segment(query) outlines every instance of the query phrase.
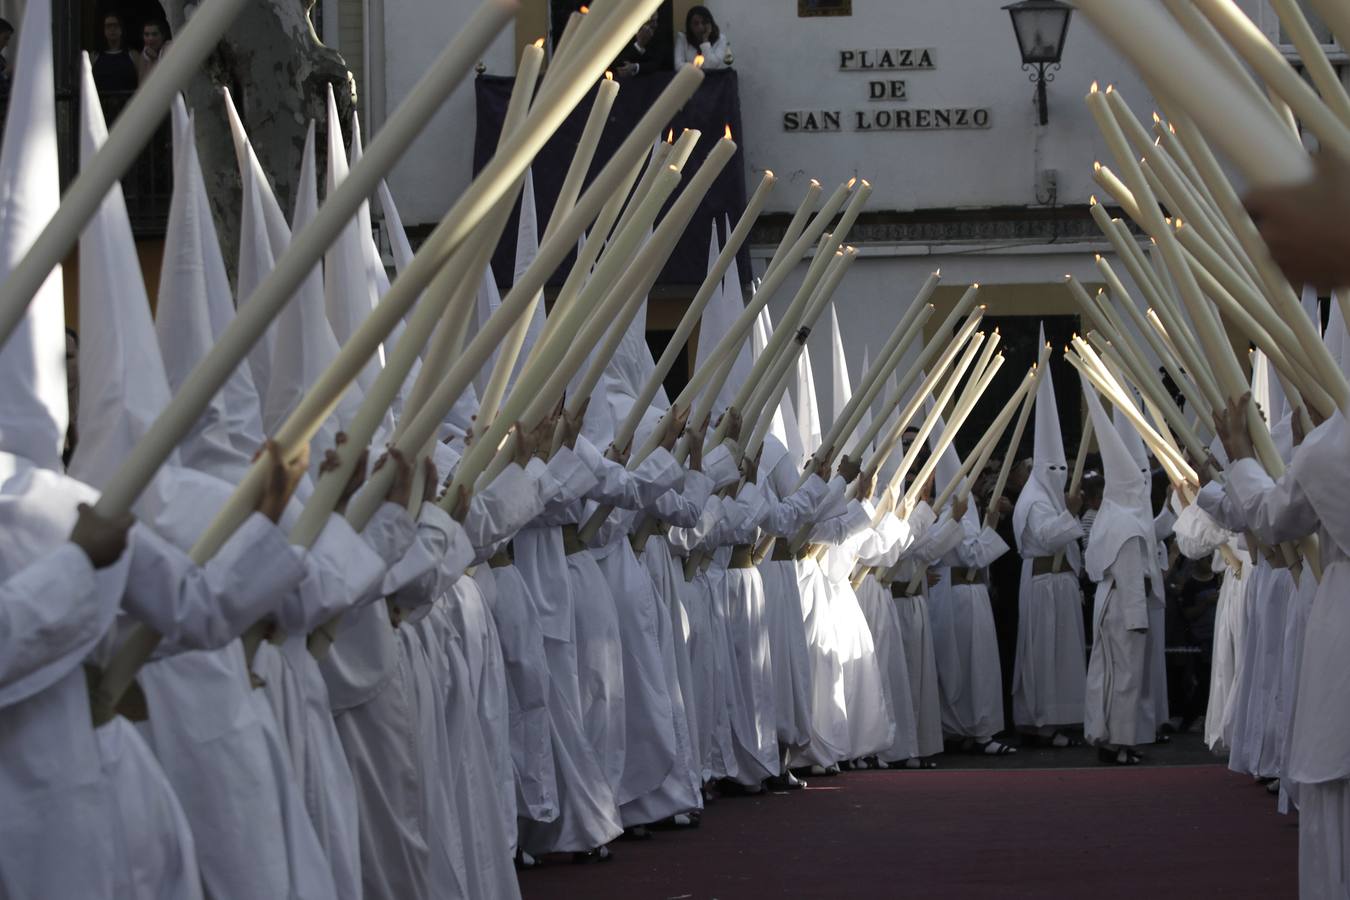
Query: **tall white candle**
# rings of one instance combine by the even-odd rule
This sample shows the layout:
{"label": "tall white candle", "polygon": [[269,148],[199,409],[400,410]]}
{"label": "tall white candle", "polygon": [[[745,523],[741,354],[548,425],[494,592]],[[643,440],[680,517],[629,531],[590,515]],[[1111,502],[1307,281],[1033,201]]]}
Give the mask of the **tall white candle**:
{"label": "tall white candle", "polygon": [[[515,6],[511,3],[488,0],[455,38],[372,141],[361,161],[352,167],[347,178],[329,196],[310,225],[297,234],[267,280],[238,311],[236,317],[204,360],[193,370],[159,419],[151,426],[105,488],[97,505],[101,514],[113,517],[128,510],[162,463],[187,434],[205,406],[225,382],[315,264],[417,134],[446,95],[453,90],[508,19]],[[352,362],[340,387],[344,390],[395,323],[376,311],[361,328],[367,332],[380,331],[367,352]],[[241,522],[252,505],[253,492],[239,507],[234,518]],[[303,442],[291,435],[281,445],[290,453]],[[1,290],[22,289],[13,273]],[[342,392],[336,389],[331,402],[323,402],[324,413]],[[489,200],[492,196],[486,187],[481,190]]]}
{"label": "tall white candle", "polygon": [[[636,177],[636,169],[671,116],[691,96],[704,77],[699,69],[686,65],[675,77],[586,190],[571,213],[565,216],[556,233],[542,242],[534,262],[517,280],[499,308],[457,358],[424,405],[406,425],[396,444],[403,452],[416,453],[434,435],[442,420],[556,267],[575,247],[577,238],[617,191]],[[359,531],[378,505],[393,478],[393,472],[387,467],[373,474],[365,487],[348,506],[348,518]],[[390,293],[408,276],[406,270]]]}
{"label": "tall white candle", "polygon": [[1254,184],[1267,185],[1290,184],[1304,181],[1313,175],[1312,164],[1304,151],[1268,108],[1263,108],[1228,78],[1219,64],[1195,47],[1177,28],[1171,18],[1153,2],[1120,3],[1116,0],[1081,0],[1076,5],[1163,94],[1181,104],[1215,142],[1219,144]]}

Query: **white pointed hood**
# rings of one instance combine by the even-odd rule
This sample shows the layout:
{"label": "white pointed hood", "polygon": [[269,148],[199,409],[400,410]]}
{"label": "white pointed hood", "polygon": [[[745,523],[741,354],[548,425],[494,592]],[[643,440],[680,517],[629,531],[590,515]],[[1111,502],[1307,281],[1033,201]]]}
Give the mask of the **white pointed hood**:
{"label": "white pointed hood", "polygon": [[[943,490],[959,472],[962,462],[955,447],[955,441],[951,441],[945,448],[934,469],[934,500],[937,493]],[[972,497],[962,521],[967,533],[978,533],[980,529],[979,513]],[[941,435],[946,427],[945,418],[938,414],[935,426],[928,435],[929,453],[935,452]],[[925,411],[930,413],[934,405],[934,398],[930,394],[925,403]],[[934,510],[940,514],[942,510]]]}
{"label": "white pointed hood", "polygon": [[[242,306],[274,268],[275,262],[290,244],[290,229],[263,170],[250,144],[228,89],[222,89],[223,99],[240,173],[242,190],[239,253],[236,287],[236,306]],[[254,383],[260,397],[267,395],[271,360],[274,354],[276,326],[274,322],[249,352],[248,361]]]}
{"label": "white pointed hood", "polygon": [[[370,314],[378,300],[368,266],[366,242],[368,237],[362,235],[359,217],[353,217],[324,254],[323,279],[325,308],[331,329],[339,345],[345,344]],[[326,197],[330,195],[348,176],[348,162],[331,82],[327,87],[327,158]],[[357,383],[364,393],[373,385],[383,363],[383,348],[358,372]]]}
{"label": "white pointed hood", "polygon": [[[148,299],[137,261],[136,249],[120,183],[115,183],[82,233],[79,245],[80,317],[80,367],[83,375],[78,412],[79,440],[69,466],[69,474],[101,490],[171,400],[157,342]],[[80,162],[86,164],[108,138],[88,56],[81,53]]]}
{"label": "white pointed hood", "polygon": [[[538,255],[540,237],[532,170],[527,171],[522,191],[513,270],[513,284],[519,281]],[[507,394],[511,390],[533,348],[543,333],[546,323],[546,305],[542,290],[535,295],[535,306],[514,364],[507,381]],[[490,264],[484,272],[477,295],[477,327],[480,331],[500,306],[502,298]],[[498,349],[494,349],[476,380],[480,389],[485,389],[498,358]]]}
{"label": "white pointed hood", "polygon": [[[1083,378],[1082,386],[1092,420],[1103,467],[1104,487],[1102,503],[1093,524],[1083,564],[1093,581],[1101,581],[1126,542],[1135,537],[1141,538],[1146,546],[1144,564],[1147,571],[1156,572],[1155,540],[1152,521],[1149,479],[1127,447],[1126,442],[1103,408],[1093,387]],[[1160,580],[1155,582],[1155,587],[1161,588]]]}
{"label": "white pointed hood", "polygon": [[[868,405],[862,409],[858,424],[848,440],[849,453],[854,456],[863,455],[871,448],[859,448],[858,443],[869,428],[873,419],[872,405]],[[871,369],[869,348],[864,347],[861,363],[861,372],[865,376]]]}
{"label": "white pointed hood", "polygon": [[[718,342],[726,335],[744,308],[738,283],[733,289],[725,277],[716,289],[702,313],[695,359],[697,366],[705,366]],[[750,342],[743,342],[738,350],[736,359],[711,408],[713,420],[717,420],[731,404],[739,388],[749,376],[752,366],[753,352]],[[720,252],[717,228],[715,222],[710,229],[708,266],[710,269]]]}
{"label": "white pointed hood", "polygon": [[[270,376],[263,406],[264,426],[272,434],[296,407],[303,396],[338,355],[339,348],[325,314],[322,277],[316,265],[276,320],[275,349],[270,365]],[[314,152],[314,125],[310,123],[297,190],[294,226],[298,231],[311,220],[317,211],[317,188]],[[353,384],[339,402],[337,408],[311,440],[311,474],[316,474],[324,451],[334,446],[335,436],[353,416],[360,401],[359,389]]]}
{"label": "white pointed hood", "polygon": [[[1034,448],[1031,474],[1018,497],[1013,513],[1014,535],[1020,549],[1030,509],[1038,502],[1047,504],[1057,515],[1066,511],[1065,494],[1068,484],[1068,469],[1052,372],[1047,368],[1038,383],[1034,409]],[[1075,572],[1079,570],[1082,561],[1076,540],[1067,549],[1065,556]],[[1038,347],[1044,347],[1045,342],[1043,322],[1039,331]],[[1010,446],[1007,452],[1016,454],[1017,448]]]}
{"label": "white pointed hood", "polygon": [[[800,471],[806,459],[802,449],[800,432],[791,406],[789,393],[785,391],[774,411],[764,444],[760,464],[762,472],[767,473],[779,465],[781,460],[788,459],[794,471]],[[752,327],[751,344],[752,358],[757,360],[766,348],[773,329],[771,317],[767,307],[762,307]]]}
{"label": "white pointed hood", "polygon": [[[155,324],[160,351],[171,390],[179,390],[195,366],[208,353],[235,315],[229,282],[208,201],[193,134],[193,123],[180,96],[173,107],[175,160],[174,189],[166,232]],[[240,364],[212,400],[178,449],[186,467],[208,472],[233,483],[241,479],[263,438],[260,401],[247,362]]]}
{"label": "white pointed hood", "polygon": [[[9,137],[0,148],[0,281],[5,279],[28,250],[59,206],[58,152],[55,113],[50,0],[29,0],[10,67],[13,74],[4,134]],[[62,272],[58,265],[35,294],[17,328],[0,346],[0,450],[22,457],[39,467],[59,471],[69,417],[65,357],[65,323]]]}
{"label": "white pointed hood", "polygon": [[819,449],[823,439],[823,434],[816,395],[814,376],[809,351],[809,346],[803,345],[797,360],[796,383],[796,415],[804,457],[812,455]]}
{"label": "white pointed hood", "polygon": [[838,323],[835,305],[830,303],[830,335],[831,345],[832,405],[830,413],[832,423],[838,420],[851,399],[853,391],[842,339]]}
{"label": "white pointed hood", "polygon": [[[372,228],[370,203],[364,200],[358,208],[357,218],[358,232],[361,236],[368,284],[374,302],[377,306],[391,286]],[[391,407],[391,418],[387,418],[383,426],[386,430],[400,420],[406,399],[420,372],[420,358],[414,361]],[[353,111],[350,117],[351,143],[350,164],[353,168],[360,162],[363,152],[359,116]],[[397,345],[405,332],[405,324],[401,319],[391,331],[381,348],[381,360]],[[394,221],[398,227],[399,236],[405,246],[408,242],[400,220],[395,210]],[[393,228],[389,227],[391,244],[394,244]],[[380,189],[388,191],[381,180]],[[408,254],[410,260],[411,252],[409,247]]]}
{"label": "white pointed hood", "polygon": [[[716,346],[732,327],[744,308],[743,299],[738,282],[733,284],[724,277],[705,307],[701,318],[695,359],[698,366],[707,365]],[[753,340],[741,342],[731,368],[710,408],[714,422],[725,413],[739,389],[749,377],[755,356]],[[708,264],[710,268],[720,252],[717,228],[714,223],[710,230]]]}
{"label": "white pointed hood", "polygon": [[[644,297],[611,358],[608,362],[591,404],[591,411],[603,405],[611,421],[604,442],[612,441],[615,428],[627,418],[638,395],[655,370],[655,362],[646,338],[648,300]],[[651,429],[655,427],[670,405],[664,388],[659,387],[652,402],[644,412],[636,437],[637,442],[644,442]],[[651,241],[652,233],[650,228],[646,239]]]}

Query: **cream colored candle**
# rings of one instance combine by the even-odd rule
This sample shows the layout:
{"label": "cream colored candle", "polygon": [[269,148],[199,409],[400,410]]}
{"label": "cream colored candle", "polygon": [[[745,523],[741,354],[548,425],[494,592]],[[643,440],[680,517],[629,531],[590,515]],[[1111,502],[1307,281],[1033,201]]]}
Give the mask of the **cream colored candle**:
{"label": "cream colored candle", "polygon": [[1312,176],[1312,165],[1306,154],[1268,108],[1264,108],[1229,79],[1220,65],[1201,51],[1179,31],[1170,17],[1160,8],[1150,3],[1121,4],[1116,0],[1082,0],[1076,6],[1120,49],[1161,93],[1181,104],[1256,185],[1294,184]]}
{"label": "cream colored candle", "polygon": [[808,220],[815,209],[822,191],[821,183],[813,178],[809,182],[807,191],[793,217],[790,221],[766,269],[766,275],[785,261],[788,257],[788,252],[795,244],[805,229]]}
{"label": "cream colored candle", "polygon": [[[627,227],[616,235],[612,255],[601,263],[591,281],[568,310],[553,317],[556,324],[552,334],[540,340],[494,419],[482,429],[482,434],[465,453],[458,466],[445,503],[453,502],[453,494],[462,486],[472,490],[478,477],[498,451],[511,428],[522,416],[531,398],[546,392],[551,396],[548,407],[552,407],[575,370],[565,372],[562,367],[572,344],[582,344],[585,352],[596,343],[603,329],[601,322],[587,322],[593,309],[599,315],[602,308],[591,301],[602,302],[613,310],[627,295],[609,304],[619,293],[616,277],[640,246],[651,224],[680,179],[680,172],[668,166],[657,178]],[[537,418],[524,423],[533,427]]]}
{"label": "cream colored candle", "polygon": [[[289,248],[262,286],[239,309],[234,319],[210,352],[191,373],[159,419],[148,430],[104,490],[96,508],[105,516],[115,516],[128,510],[160,466],[196,422],[202,410],[229,377],[333,241],[417,134],[446,95],[456,86],[512,14],[514,4],[489,0],[459,33],[371,143],[361,161],[352,167],[347,178],[331,193],[311,224],[294,236]],[[367,353],[345,366],[344,390],[394,324],[391,320]],[[234,523],[242,522],[253,505],[253,493],[235,506]],[[23,291],[17,267],[0,291]],[[378,310],[362,328],[368,332],[378,330],[390,316],[378,317]],[[290,453],[303,442],[294,438],[281,444]],[[0,309],[10,305],[0,300]]]}
{"label": "cream colored candle", "polygon": [[1212,421],[1212,413],[1208,403],[1199,387],[1194,383],[1189,373],[1183,374],[1182,365],[1171,348],[1164,343],[1148,322],[1107,261],[1099,255],[1096,259],[1098,269],[1102,274],[1117,308],[1125,311],[1138,333],[1142,335],[1173,381],[1182,392],[1187,402],[1195,410],[1202,421]]}
{"label": "cream colored candle", "polygon": [[[497,445],[492,436],[497,433],[504,437],[512,422],[519,420],[532,427],[550,411],[590,351],[610,328],[611,341],[597,353],[597,364],[578,387],[569,410],[576,414],[604,370],[599,357],[609,358],[624,333],[609,327],[629,321],[654,283],[707,191],[737,150],[729,135],[717,143],[663,218],[652,237],[634,258],[632,251],[622,249],[618,240],[602,259],[592,280],[601,290],[612,284],[602,305],[581,324],[592,305],[581,298],[576,304],[576,329],[571,329],[572,310],[560,318],[553,348],[543,345],[525,370],[499,418],[486,433],[489,439],[476,455],[473,447],[457,469],[453,488],[472,485],[482,470],[474,469],[491,461],[488,451]],[[650,220],[639,210],[623,234],[650,229]],[[490,479],[509,462],[509,455],[499,453],[487,472]],[[645,207],[664,190],[663,175],[653,184],[651,196],[642,200]],[[616,282],[605,272],[612,264],[624,270]],[[657,210],[664,206],[664,196],[654,203]],[[677,169],[667,168],[678,177]]]}
{"label": "cream colored candle", "polygon": [[1333,150],[1344,158],[1350,158],[1350,128],[1340,120],[1294,69],[1284,55],[1277,49],[1244,12],[1229,0],[1190,0],[1223,35],[1230,45],[1261,77],[1264,81],[1296,114],[1304,126],[1316,134],[1322,147]]}
{"label": "cream colored candle", "polygon": [[[545,239],[550,228],[572,209],[579,194],[584,177],[588,172],[620,86],[608,76],[600,85],[549,221],[544,232]],[[543,300],[542,290],[536,296],[497,350],[497,358],[480,402],[480,420],[486,423],[491,421],[515,366],[536,309]]]}
{"label": "cream colored candle", "polygon": [[[736,151],[736,144],[729,137],[718,142],[651,237],[649,245],[654,247],[648,258],[659,261],[643,267],[644,276],[637,283],[624,305],[622,313],[610,321],[590,321],[586,328],[609,329],[595,332],[596,338],[604,337],[593,352],[591,366],[574,390],[569,392],[567,408],[572,415],[577,415],[588,401],[619,344],[669,256],[684,233],[700,202]],[[590,335],[582,335],[583,341]]]}
{"label": "cream colored candle", "polygon": [[928,303],[940,279],[940,272],[935,271],[927,279],[878,354],[869,372],[865,373],[858,389],[854,391],[849,403],[832,424],[830,430],[822,439],[822,446],[842,451],[841,435],[851,434],[885,385],[885,381],[899,365],[908,347],[919,334],[932,312],[932,306]]}
{"label": "cream colored candle", "polygon": [[[984,306],[966,312],[974,303],[978,287],[973,285],[943,321],[916,362],[887,397],[886,404],[889,408],[899,406],[918,377],[923,374],[923,380],[897,416],[883,440],[879,442],[867,465],[868,469],[876,469],[891,454],[926,396],[930,394],[974,333],[982,318]],[[865,437],[870,444],[880,432],[884,419],[876,419]],[[968,315],[953,338],[947,337],[959,315]]]}
{"label": "cream colored candle", "polygon": [[[406,425],[396,444],[405,453],[416,453],[434,435],[442,420],[511,327],[562,260],[575,249],[576,241],[586,227],[619,190],[636,178],[637,167],[649,152],[653,140],[662,130],[672,114],[689,98],[705,76],[695,67],[684,67],[676,76],[585,191],[572,212],[565,216],[556,233],[542,241],[535,261],[517,280],[499,308],[454,361],[445,377],[438,383],[427,402]],[[393,478],[388,466],[370,477],[366,486],[349,505],[348,518],[359,530],[374,511]],[[408,276],[406,270],[390,293]]]}
{"label": "cream colored candle", "polygon": [[[1015,411],[1019,413],[1019,421],[1024,422],[1034,404],[1034,392],[1037,367],[1033,366],[1023,379],[962,464],[955,476],[936,495],[931,508],[940,512],[954,495],[968,496],[968,485],[962,487],[973,474],[983,471],[993,451],[1005,433]],[[1016,447],[1017,441],[1011,441],[1009,447]]]}
{"label": "cream colored candle", "polygon": [[[621,446],[626,445],[636,432],[644,411],[648,408],[667,375],[683,352],[709,301],[719,288],[726,273],[759,217],[777,181],[772,172],[766,171],[758,188],[750,200],[696,295],[683,315],[680,323],[634,404],[627,419],[616,433],[615,443]],[[818,196],[820,186],[816,184],[813,192]]]}
{"label": "cream colored candle", "polygon": [[[1002,354],[996,356],[974,388],[970,402],[958,406],[951,420],[947,423],[929,457],[920,468],[904,498],[903,509],[912,509],[922,486],[933,473],[941,457],[954,440],[973,407],[987,389],[993,378],[1004,362]],[[922,439],[916,438],[916,444]]]}
{"label": "cream colored candle", "polygon": [[[769,375],[773,388],[764,393],[763,400],[752,406],[750,416],[745,421],[745,428],[753,427],[750,440],[743,450],[743,457],[753,458],[758,454],[780,399],[789,382],[795,375],[795,363],[804,342],[794,342],[795,346],[781,355],[779,361]],[[827,276],[804,320],[813,324],[821,314],[857,256],[857,250],[852,247],[846,247],[839,253],[839,262]]]}
{"label": "cream colored candle", "polygon": [[[927,436],[935,427],[941,411],[952,396],[966,371],[974,362],[986,337],[983,332],[977,332],[970,340],[933,403],[931,409],[919,426],[888,487],[895,493],[899,494],[899,489],[922,449]],[[925,395],[917,395],[918,405],[922,405]],[[973,375],[971,385],[977,384]]]}
{"label": "cream colored candle", "polygon": [[[824,270],[835,250],[846,240],[848,232],[871,193],[871,186],[865,180],[859,183],[832,234],[832,239],[826,246],[825,259],[814,261],[799,291],[772,334],[765,349],[752,368],[751,374],[737,394],[732,404],[745,413],[757,388],[761,387],[760,376],[772,366],[774,361],[795,336],[800,320],[824,274]],[[711,443],[716,444],[725,438],[725,421],[716,431]],[[768,392],[765,387],[760,394]]]}
{"label": "cream colored candle", "polygon": [[[993,527],[992,518],[995,505],[1003,496],[1012,465],[1021,442],[1030,413],[1035,401],[1035,391],[1047,368],[1049,357],[1049,346],[1045,345],[1041,350],[1037,364],[1033,371],[1011,439],[1005,454],[986,515],[986,527]],[[986,458],[993,448],[993,441],[985,453]],[[978,472],[983,469],[983,462],[973,471]],[[963,489],[962,496],[968,495],[968,489]]]}

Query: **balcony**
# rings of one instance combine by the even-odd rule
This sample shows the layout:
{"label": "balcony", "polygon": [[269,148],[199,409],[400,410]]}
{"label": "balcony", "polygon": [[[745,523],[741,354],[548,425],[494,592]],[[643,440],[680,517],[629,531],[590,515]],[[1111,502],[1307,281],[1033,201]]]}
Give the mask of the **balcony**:
{"label": "balcony", "polygon": [[[729,124],[739,149],[703,200],[657,282],[662,286],[699,285],[706,274],[710,226],[726,217],[734,226],[746,205],[745,162],[737,72],[733,69],[708,71],[698,91],[668,125],[677,135],[685,128],[699,129],[703,134],[683,171],[686,182]],[[549,219],[591,106],[593,96],[582,101],[534,160],[532,169],[540,231]],[[655,72],[624,80],[601,138],[590,174],[598,173],[673,77],[673,72]],[[514,77],[480,75],[475,81],[477,125],[474,154],[475,174],[484,167],[496,148]],[[492,260],[498,284],[509,285],[512,279],[519,208],[518,201]],[[575,258],[571,255],[548,282],[557,286],[565,279]],[[742,274],[750,273],[748,252],[743,250],[738,262]]]}

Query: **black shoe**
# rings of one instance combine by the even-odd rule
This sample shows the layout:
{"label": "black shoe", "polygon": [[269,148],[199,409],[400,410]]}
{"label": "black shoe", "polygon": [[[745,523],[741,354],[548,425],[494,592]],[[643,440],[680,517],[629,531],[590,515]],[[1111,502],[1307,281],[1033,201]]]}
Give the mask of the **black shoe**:
{"label": "black shoe", "polygon": [[627,841],[644,841],[653,839],[653,835],[649,829],[644,825],[638,825],[629,828],[625,828],[619,839]]}

